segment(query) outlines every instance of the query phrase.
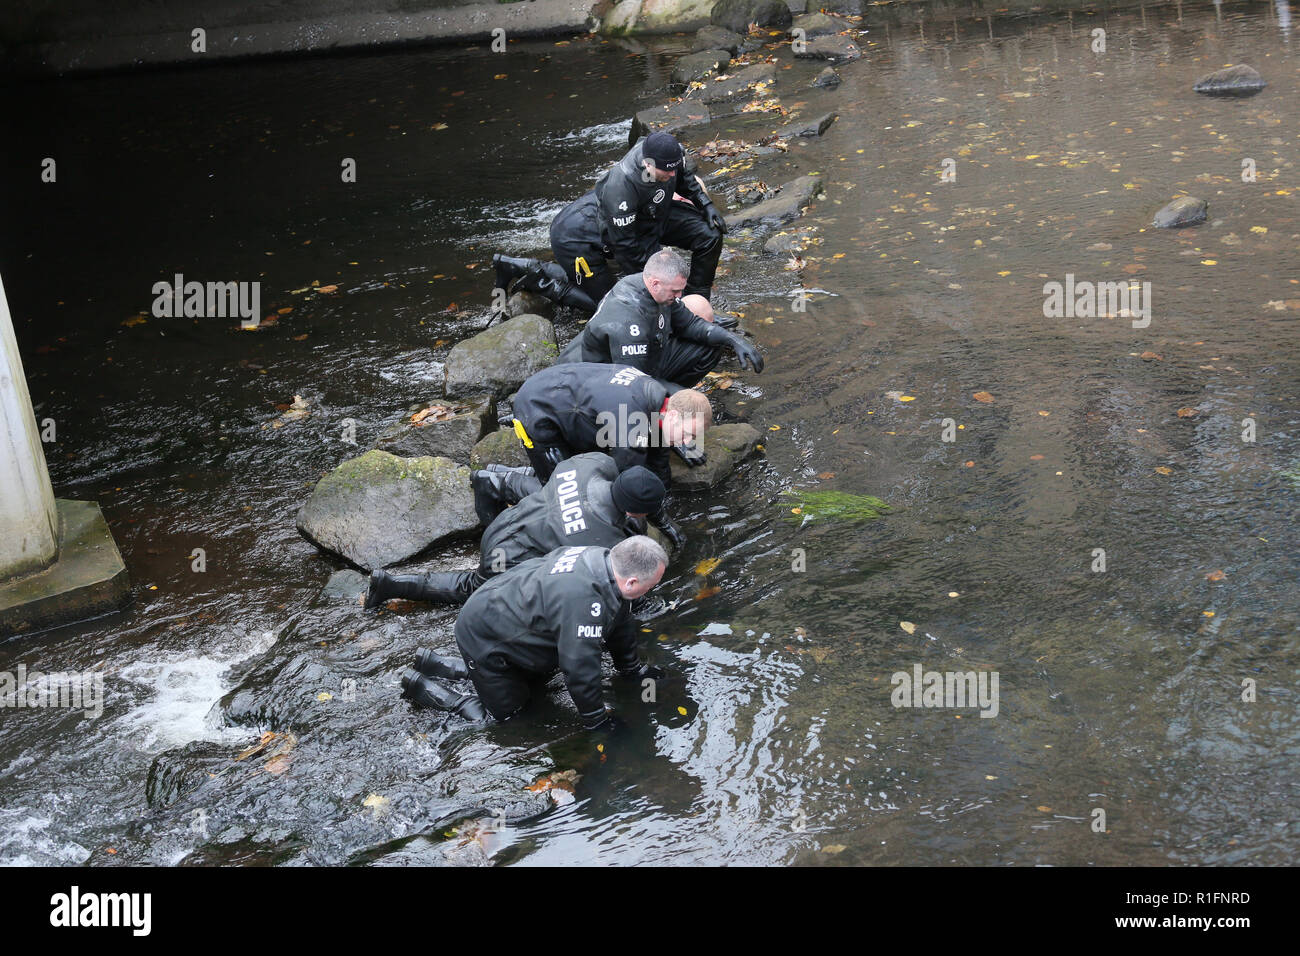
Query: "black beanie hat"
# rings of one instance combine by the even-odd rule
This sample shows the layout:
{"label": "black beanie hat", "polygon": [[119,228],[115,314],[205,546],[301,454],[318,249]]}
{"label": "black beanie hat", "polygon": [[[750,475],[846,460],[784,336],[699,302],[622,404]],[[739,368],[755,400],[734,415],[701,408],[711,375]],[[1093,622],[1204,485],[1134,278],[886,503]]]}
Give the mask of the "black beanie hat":
{"label": "black beanie hat", "polygon": [[682,147],[670,134],[663,132],[655,132],[645,139],[642,152],[643,157],[653,159],[656,167],[666,171],[675,171],[684,159],[684,151]]}
{"label": "black beanie hat", "polygon": [[662,481],[652,472],[641,466],[634,466],[619,474],[612,484],[611,497],[616,507],[623,513],[653,515],[658,511],[663,502],[666,491]]}

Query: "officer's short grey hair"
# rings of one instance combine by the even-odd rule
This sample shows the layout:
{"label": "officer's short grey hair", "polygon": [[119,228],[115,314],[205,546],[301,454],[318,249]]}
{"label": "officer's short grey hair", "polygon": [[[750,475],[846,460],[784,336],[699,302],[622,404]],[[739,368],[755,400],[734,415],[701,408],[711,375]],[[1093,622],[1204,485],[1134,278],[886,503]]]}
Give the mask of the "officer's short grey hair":
{"label": "officer's short grey hair", "polygon": [[663,281],[675,278],[686,278],[689,274],[689,267],[685,260],[675,251],[668,248],[664,248],[650,256],[647,260],[643,269],[644,273],[652,277]]}
{"label": "officer's short grey hair", "polygon": [[614,546],[610,552],[611,565],[616,575],[621,578],[634,577],[642,581],[652,578],[660,565],[666,566],[668,561],[666,553],[661,545],[646,535],[636,535],[625,539]]}

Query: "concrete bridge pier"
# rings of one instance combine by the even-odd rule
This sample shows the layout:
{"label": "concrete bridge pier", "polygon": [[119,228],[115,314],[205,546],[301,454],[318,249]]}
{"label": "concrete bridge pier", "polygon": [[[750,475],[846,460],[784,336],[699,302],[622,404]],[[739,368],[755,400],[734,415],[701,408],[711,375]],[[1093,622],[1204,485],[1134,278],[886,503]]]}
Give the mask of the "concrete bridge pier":
{"label": "concrete bridge pier", "polygon": [[123,561],[97,503],[55,499],[18,349],[3,283],[0,279],[0,636],[42,629],[93,617],[121,608],[129,596],[129,581]]}

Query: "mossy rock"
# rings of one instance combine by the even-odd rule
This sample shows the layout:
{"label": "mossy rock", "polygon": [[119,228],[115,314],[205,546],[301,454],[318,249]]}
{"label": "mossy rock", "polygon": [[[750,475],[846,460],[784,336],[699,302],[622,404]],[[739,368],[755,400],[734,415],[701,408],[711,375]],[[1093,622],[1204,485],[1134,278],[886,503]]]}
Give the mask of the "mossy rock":
{"label": "mossy rock", "polygon": [[347,460],[320,480],[298,515],[297,528],[307,541],[368,571],[407,560],[443,540],[475,530],[479,524],[468,479],[470,469],[442,457],[400,458],[383,451],[373,450],[357,458]]}

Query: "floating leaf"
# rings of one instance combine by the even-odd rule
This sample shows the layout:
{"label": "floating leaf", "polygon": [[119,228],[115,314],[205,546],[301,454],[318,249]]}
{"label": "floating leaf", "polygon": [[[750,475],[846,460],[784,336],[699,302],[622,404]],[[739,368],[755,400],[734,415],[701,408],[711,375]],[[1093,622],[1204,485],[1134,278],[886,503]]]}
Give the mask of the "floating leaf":
{"label": "floating leaf", "polygon": [[720,586],[708,586],[700,589],[693,598],[698,601],[704,600],[717,594],[722,590]]}
{"label": "floating leaf", "polygon": [[712,571],[716,569],[721,562],[720,558],[715,557],[702,560],[696,565],[694,570],[697,575],[704,576],[708,576]]}
{"label": "floating leaf", "polygon": [[913,622],[905,621],[901,621],[899,625],[906,633],[911,634],[915,633],[916,626]]}
{"label": "floating leaf", "polygon": [[1225,572],[1221,570],[1214,570],[1205,576],[1207,580],[1215,582],[1223,580],[1226,576]]}
{"label": "floating leaf", "polygon": [[994,397],[988,391],[976,391],[972,396],[975,400],[984,403],[994,403]]}
{"label": "floating leaf", "polygon": [[319,293],[334,293],[338,291],[338,286],[332,284],[330,285],[320,286],[315,290]]}
{"label": "floating leaf", "polygon": [[1162,475],[1168,475],[1172,473],[1172,469],[1167,466],[1159,466],[1155,468],[1156,472]]}

